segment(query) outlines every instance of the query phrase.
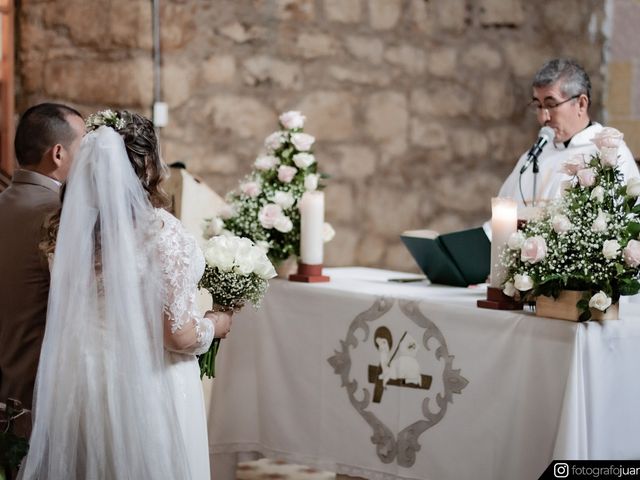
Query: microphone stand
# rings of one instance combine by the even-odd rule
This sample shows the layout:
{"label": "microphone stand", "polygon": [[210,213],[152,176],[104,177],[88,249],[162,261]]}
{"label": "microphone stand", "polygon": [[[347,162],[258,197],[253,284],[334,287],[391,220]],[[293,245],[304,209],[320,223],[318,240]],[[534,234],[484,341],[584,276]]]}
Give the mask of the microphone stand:
{"label": "microphone stand", "polygon": [[533,159],[533,169],[532,167],[533,175],[533,183],[532,202],[532,206],[535,207],[536,205],[536,200],[537,182],[537,178],[539,171],[538,160],[538,156],[536,155]]}

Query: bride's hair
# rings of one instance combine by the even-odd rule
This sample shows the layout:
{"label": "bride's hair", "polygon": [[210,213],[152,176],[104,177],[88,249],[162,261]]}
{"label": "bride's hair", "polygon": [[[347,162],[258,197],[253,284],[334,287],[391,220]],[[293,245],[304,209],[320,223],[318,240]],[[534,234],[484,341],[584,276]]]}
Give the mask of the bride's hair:
{"label": "bride's hair", "polygon": [[[147,195],[150,202],[154,207],[161,208],[167,207],[169,203],[168,197],[161,186],[162,181],[168,176],[168,171],[160,156],[158,139],[152,121],[141,115],[123,110],[110,113],[117,117],[117,122],[107,123],[107,125],[117,131],[123,138],[129,160]],[[53,253],[59,226],[65,188],[63,187],[60,192],[61,198],[61,207],[47,218],[43,226],[43,234],[40,249],[46,257]],[[88,125],[89,130],[94,129],[96,125]]]}

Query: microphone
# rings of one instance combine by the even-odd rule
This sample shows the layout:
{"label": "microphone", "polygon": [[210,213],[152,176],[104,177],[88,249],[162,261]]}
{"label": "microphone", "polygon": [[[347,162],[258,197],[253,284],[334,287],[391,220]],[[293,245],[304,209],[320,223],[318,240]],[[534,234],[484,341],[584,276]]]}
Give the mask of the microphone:
{"label": "microphone", "polygon": [[555,136],[555,132],[552,128],[548,126],[543,126],[540,130],[536,141],[529,151],[527,158],[523,166],[520,171],[520,175],[522,175],[532,163],[535,163],[542,150],[545,145],[553,140]]}

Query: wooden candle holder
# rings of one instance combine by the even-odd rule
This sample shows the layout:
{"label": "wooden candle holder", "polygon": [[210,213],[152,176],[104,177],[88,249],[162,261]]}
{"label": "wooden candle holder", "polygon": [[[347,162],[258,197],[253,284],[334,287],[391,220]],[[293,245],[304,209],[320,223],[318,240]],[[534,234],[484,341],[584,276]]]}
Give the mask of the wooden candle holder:
{"label": "wooden candle holder", "polygon": [[500,288],[492,287],[487,287],[487,300],[477,300],[477,307],[502,310],[519,310],[523,308],[523,303],[515,300],[512,298],[504,294]]}
{"label": "wooden candle holder", "polygon": [[329,276],[322,275],[322,271],[323,265],[321,264],[312,265],[303,263],[299,263],[298,268],[298,273],[289,276],[289,280],[299,282],[312,283],[327,282],[331,280]]}

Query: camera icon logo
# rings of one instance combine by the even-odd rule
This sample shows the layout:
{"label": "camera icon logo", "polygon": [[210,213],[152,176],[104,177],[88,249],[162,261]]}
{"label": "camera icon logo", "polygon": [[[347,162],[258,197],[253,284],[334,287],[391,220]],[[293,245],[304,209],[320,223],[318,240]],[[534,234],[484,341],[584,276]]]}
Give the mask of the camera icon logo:
{"label": "camera icon logo", "polygon": [[558,463],[554,464],[554,477],[557,478],[567,478],[569,474],[569,467],[567,463]]}

